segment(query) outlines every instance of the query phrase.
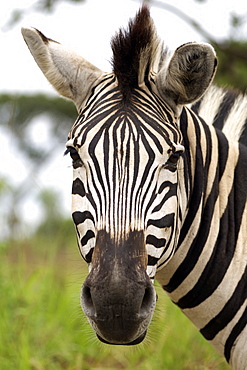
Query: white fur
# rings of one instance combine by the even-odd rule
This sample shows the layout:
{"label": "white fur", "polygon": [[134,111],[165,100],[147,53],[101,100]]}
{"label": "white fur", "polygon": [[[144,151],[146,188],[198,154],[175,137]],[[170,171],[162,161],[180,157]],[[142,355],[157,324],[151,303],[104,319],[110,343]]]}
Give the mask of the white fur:
{"label": "white fur", "polygon": [[237,98],[233,106],[230,111],[226,121],[222,130],[228,138],[238,141],[243,131],[245,123],[247,116],[247,96],[243,96],[241,93]]}
{"label": "white fur", "polygon": [[225,94],[224,89],[222,88],[216,87],[215,85],[211,85],[204,95],[202,99],[202,101],[200,105],[198,114],[204,119],[206,123],[212,125],[215,117],[217,114],[219,110],[219,108],[224,98]]}
{"label": "white fur", "polygon": [[[247,117],[247,96],[239,94],[230,110],[229,114],[224,123],[222,130],[229,140],[239,141],[241,135],[243,131]],[[211,85],[203,97],[199,108],[198,115],[204,119],[206,123],[212,125],[217,115],[220,106],[223,101],[227,91],[226,89]]]}

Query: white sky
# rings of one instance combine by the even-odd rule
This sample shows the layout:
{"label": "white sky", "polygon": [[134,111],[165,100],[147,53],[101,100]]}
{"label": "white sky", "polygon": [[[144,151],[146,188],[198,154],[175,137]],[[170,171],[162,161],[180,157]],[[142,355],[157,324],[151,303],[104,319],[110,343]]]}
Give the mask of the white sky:
{"label": "white sky", "polygon": [[[120,26],[126,26],[129,18],[134,16],[141,2],[130,0],[87,0],[80,5],[62,1],[57,7],[55,12],[48,14],[33,12],[32,7],[34,0],[7,0],[0,3],[0,37],[1,57],[0,80],[0,93],[7,92],[31,93],[40,91],[54,94],[54,91],[35,64],[22,38],[20,31],[21,26],[33,26],[42,31],[46,36],[58,41],[76,51],[89,61],[105,71],[110,70],[111,51],[110,46],[110,40]],[[196,20],[211,34],[217,39],[221,39],[229,34],[229,15],[231,11],[237,14],[245,14],[247,19],[247,9],[246,0],[208,0],[202,3],[191,0],[168,0],[164,1],[178,8]],[[158,33],[170,49],[174,49],[184,43],[191,41],[205,41],[189,25],[173,14],[160,8],[152,7],[151,13],[156,25]],[[45,171],[34,181],[39,188],[53,185],[57,187],[59,183],[60,189],[67,211],[70,207],[71,170],[68,166],[68,161],[62,157],[63,146],[54,151],[52,147],[53,158]],[[25,164],[16,150],[12,147],[10,139],[0,125],[0,139],[1,143],[0,156],[0,174],[8,175],[15,184],[28,174]],[[29,9],[20,23],[6,31],[6,25],[14,9]],[[24,214],[32,214],[32,219],[40,212],[30,199],[23,210]],[[35,129],[39,131],[41,139],[47,140],[44,126],[40,121]],[[247,27],[241,36],[247,38]],[[68,131],[73,123],[68,121]]]}

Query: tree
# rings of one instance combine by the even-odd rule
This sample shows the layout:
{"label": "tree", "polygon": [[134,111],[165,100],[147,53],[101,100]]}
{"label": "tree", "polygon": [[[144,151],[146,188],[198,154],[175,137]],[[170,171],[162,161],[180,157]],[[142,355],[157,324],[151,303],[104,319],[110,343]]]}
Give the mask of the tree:
{"label": "tree", "polygon": [[14,136],[17,144],[22,153],[30,160],[34,163],[36,168],[43,165],[49,157],[52,148],[46,151],[38,149],[29,139],[28,131],[35,118],[39,117],[48,118],[50,122],[50,132],[52,145],[55,146],[59,143],[63,142],[65,144],[68,132],[77,115],[76,110],[72,102],[58,97],[53,97],[40,94],[30,96],[28,95],[20,95],[2,94],[0,97],[0,107],[1,125],[11,132]]}
{"label": "tree", "polygon": [[[6,178],[0,175],[0,196],[1,202],[0,217],[3,221],[0,228],[0,238],[18,238],[25,233],[25,228],[23,224],[23,217],[21,213],[21,206],[29,193],[36,194],[38,189],[34,189],[33,184],[33,179],[38,177],[39,173],[46,164],[50,157],[53,149],[58,147],[61,148],[61,154],[65,149],[65,144],[68,132],[77,115],[76,110],[72,102],[61,98],[48,96],[40,94],[30,96],[20,95],[2,94],[0,97],[0,106],[1,126],[5,129],[5,133],[11,137],[11,141],[12,147],[17,147],[22,157],[28,165],[29,172],[26,178],[18,185],[14,185]],[[49,127],[49,143],[46,148],[37,146],[30,138],[30,128],[35,126],[37,118],[42,119]],[[46,213],[45,203],[48,208],[49,199],[52,201],[52,196],[49,198],[49,191],[46,195],[45,190],[43,196],[40,195],[43,206],[43,210],[46,214],[55,216],[50,211]],[[54,224],[58,226],[60,215],[56,213],[56,217],[52,218],[53,222],[46,223],[41,219],[43,230],[50,228]],[[4,160],[9,160],[6,156]],[[35,230],[28,229],[32,232]]]}

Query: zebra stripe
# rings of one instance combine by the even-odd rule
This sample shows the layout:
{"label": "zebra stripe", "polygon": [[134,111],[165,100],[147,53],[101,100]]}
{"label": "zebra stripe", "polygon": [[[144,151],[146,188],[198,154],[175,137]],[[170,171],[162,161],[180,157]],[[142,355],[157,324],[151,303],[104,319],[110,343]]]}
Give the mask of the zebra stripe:
{"label": "zebra stripe", "polygon": [[[171,146],[170,150],[176,151],[176,145],[168,139],[168,128],[173,132],[169,136],[173,138],[174,142],[178,140],[178,134],[172,125],[164,130],[159,124],[170,119],[171,113],[169,109],[147,111],[147,106],[153,106],[156,97],[138,89],[134,95],[133,107],[123,107],[119,96],[113,87],[111,94],[105,94],[101,87],[99,93],[102,105],[98,111],[98,103],[94,96],[92,101],[89,100],[88,106],[81,114],[81,119],[77,121],[71,131],[71,137],[67,145],[82,148],[86,143],[91,162],[83,170],[88,176],[87,182],[92,183],[94,192],[90,202],[95,212],[95,222],[99,223],[99,228],[107,228],[107,232],[111,232],[114,238],[119,239],[131,228],[135,230],[142,229],[150,211],[154,218],[147,223],[147,227],[150,229],[167,228],[174,223],[174,215],[168,219],[163,217],[157,218],[160,210],[166,201],[177,194],[173,184],[168,181],[162,182],[157,190],[157,185],[152,183],[160,170],[155,162],[158,156],[164,155],[161,143],[163,141]],[[81,188],[77,172],[81,172],[83,168],[76,168],[72,195],[84,197],[86,193],[84,184]],[[153,257],[157,258],[157,253],[155,249],[164,246],[165,240],[147,234],[147,243],[154,252]],[[100,166],[98,159],[99,157],[103,159],[104,167]],[[76,223],[78,232],[78,224],[86,222],[79,219]],[[131,165],[130,158],[135,157],[135,162]],[[97,207],[95,201],[93,205],[92,199],[97,199]],[[90,221],[93,219],[90,212]],[[106,85],[107,90],[110,85]],[[81,239],[86,237],[81,235]]]}
{"label": "zebra stripe", "polygon": [[[246,233],[247,217],[246,212],[247,166],[247,149],[236,142],[228,142],[226,138],[220,131],[216,131],[201,120],[195,117],[192,112],[183,110],[181,127],[186,149],[188,141],[191,155],[195,149],[193,156],[197,160],[193,163],[191,158],[186,156],[190,170],[195,173],[192,182],[194,190],[190,196],[190,203],[194,207],[190,207],[182,226],[177,251],[164,270],[157,274],[157,279],[163,283],[163,287],[169,294],[172,299],[195,324],[200,330],[206,339],[210,340],[225,357],[229,362],[233,343],[246,325],[245,308],[247,300],[246,259],[242,257],[243,249],[246,242]],[[193,147],[192,139],[196,143],[201,142],[200,146]],[[192,124],[194,132],[190,129]]]}
{"label": "zebra stripe", "polygon": [[213,85],[208,90],[201,100],[192,105],[192,110],[206,121],[208,125],[212,124],[215,127],[223,131],[226,136],[231,140],[239,141],[245,145],[247,145],[246,125],[247,121],[247,97],[235,90],[220,88]]}

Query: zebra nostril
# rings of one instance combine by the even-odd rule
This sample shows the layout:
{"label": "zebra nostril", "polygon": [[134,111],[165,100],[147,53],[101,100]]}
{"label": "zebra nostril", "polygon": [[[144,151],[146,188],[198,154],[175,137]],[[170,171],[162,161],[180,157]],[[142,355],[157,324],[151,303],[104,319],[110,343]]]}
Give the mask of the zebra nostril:
{"label": "zebra nostril", "polygon": [[91,316],[94,314],[95,310],[91,293],[91,290],[89,286],[85,285],[84,285],[82,289],[82,299],[84,308],[87,313]]}
{"label": "zebra nostril", "polygon": [[140,309],[140,313],[141,315],[145,315],[150,312],[153,308],[156,302],[156,294],[154,289],[152,286],[145,288],[145,291]]}

